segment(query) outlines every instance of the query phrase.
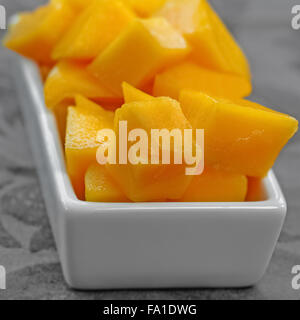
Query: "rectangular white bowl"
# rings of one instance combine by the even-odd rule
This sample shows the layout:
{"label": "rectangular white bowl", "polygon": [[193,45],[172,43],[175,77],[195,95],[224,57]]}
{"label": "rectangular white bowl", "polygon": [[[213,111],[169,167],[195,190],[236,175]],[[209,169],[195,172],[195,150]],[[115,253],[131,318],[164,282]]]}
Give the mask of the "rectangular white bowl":
{"label": "rectangular white bowl", "polygon": [[38,69],[34,63],[22,58],[17,58],[14,62],[14,73],[20,101],[38,170],[47,210],[57,245],[66,282],[73,288],[82,289],[143,288],[199,287],[243,287],[255,284],[263,275],[269,263],[283,224],[286,212],[286,202],[274,175],[271,171],[263,183],[267,196],[266,200],[254,202],[228,203],[90,203],[77,200],[75,196],[65,168],[64,159],[54,117],[45,107],[43,95],[43,88]]}

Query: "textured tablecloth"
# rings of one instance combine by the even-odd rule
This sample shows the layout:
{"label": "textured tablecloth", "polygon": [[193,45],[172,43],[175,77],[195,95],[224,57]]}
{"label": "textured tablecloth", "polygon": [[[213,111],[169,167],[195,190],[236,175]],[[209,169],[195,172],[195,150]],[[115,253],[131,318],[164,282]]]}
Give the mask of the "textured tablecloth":
{"label": "textured tablecloth", "polygon": [[[0,264],[7,268],[7,290],[0,292],[0,299],[167,299],[300,299],[300,291],[294,291],[291,286],[291,267],[300,262],[300,139],[298,134],[279,157],[275,170],[288,202],[288,216],[267,273],[257,286],[248,289],[234,290],[165,290],[77,292],[69,289],[65,284],[45,209],[44,203],[20,112],[21,105],[17,98],[11,75],[9,52],[0,47]],[[291,7],[296,2],[287,0],[214,0],[213,4],[240,42],[250,60],[253,72],[254,88],[253,98],[267,105],[300,118],[300,32],[291,29]],[[35,0],[0,0],[10,14],[26,9],[31,9],[43,1]],[[1,39],[5,31],[0,31]]]}

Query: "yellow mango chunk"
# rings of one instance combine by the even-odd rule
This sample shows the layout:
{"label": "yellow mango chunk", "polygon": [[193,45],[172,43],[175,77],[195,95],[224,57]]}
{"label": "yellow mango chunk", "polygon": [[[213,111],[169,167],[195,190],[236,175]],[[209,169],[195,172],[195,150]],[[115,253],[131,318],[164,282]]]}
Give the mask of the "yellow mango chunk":
{"label": "yellow mango chunk", "polygon": [[52,54],[52,59],[57,60],[63,58],[69,58],[83,60],[90,60],[96,57],[108,44],[114,40],[119,33],[134,19],[134,15],[121,1],[115,0],[96,0],[80,14],[71,27],[55,47]]}
{"label": "yellow mango chunk", "polygon": [[[178,199],[181,197],[191,181],[191,176],[185,175],[186,164],[175,164],[173,160],[174,158],[174,146],[171,145],[170,164],[151,164],[151,155],[149,150],[148,158],[143,158],[144,155],[140,155],[141,161],[148,160],[147,164],[143,163],[133,164],[129,162],[125,165],[117,161],[117,164],[107,164],[106,166],[109,172],[121,187],[123,191],[130,200],[138,202],[145,201],[165,201],[168,199]],[[192,127],[185,117],[178,102],[169,98],[157,98],[152,100],[138,101],[125,104],[115,112],[114,126],[118,141],[122,136],[119,132],[119,121],[127,121],[127,128],[128,132],[136,128],[145,130],[148,134],[149,139],[147,147],[150,149],[151,129],[161,129],[165,128],[171,130],[176,128],[182,131]],[[128,143],[128,149],[135,143]]]}
{"label": "yellow mango chunk", "polygon": [[121,97],[122,91],[121,85],[124,80],[135,87],[141,88],[149,82],[160,69],[178,61],[186,56],[189,51],[188,47],[183,37],[169,25],[167,21],[162,18],[154,18],[156,19],[141,20],[137,19],[114,41],[98,56],[88,68],[106,87]]}
{"label": "yellow mango chunk", "polygon": [[94,77],[86,71],[85,65],[81,63],[61,60],[50,73],[45,83],[44,90],[46,105],[51,109],[61,102],[67,99],[73,99],[77,93],[101,103],[120,103],[120,98],[118,98],[101,84],[98,79]]}
{"label": "yellow mango chunk", "polygon": [[68,109],[66,133],[65,150],[67,169],[75,192],[78,198],[82,200],[84,199],[85,190],[84,183],[84,177],[87,169],[91,164],[96,162],[96,154],[99,143],[97,140],[97,134],[99,130],[106,128],[113,128],[113,112],[107,111],[98,105],[80,96],[76,96],[76,107],[69,107]]}
{"label": "yellow mango chunk", "polygon": [[200,128],[205,130],[205,163],[218,168],[228,170],[249,176],[264,177],[273,165],[280,151],[298,129],[298,121],[290,116],[274,112],[237,104],[223,99],[214,98],[203,93],[190,91],[182,91],[179,100],[181,104],[183,112],[194,128]]}
{"label": "yellow mango chunk", "polygon": [[192,54],[198,63],[204,66],[218,71],[231,73],[248,78],[251,77],[247,59],[235,40],[219,17],[211,7],[206,0],[168,0],[156,15],[164,17],[186,37],[191,44],[193,48]]}
{"label": "yellow mango chunk", "polygon": [[208,69],[205,69],[192,62],[188,61],[176,65],[155,76],[155,79],[153,91],[154,96],[169,96],[177,100],[181,90],[186,89],[205,92],[212,95],[230,98],[241,98],[247,96],[251,93],[251,82],[245,78],[235,75],[216,72]]}
{"label": "yellow mango chunk", "polygon": [[136,12],[136,13],[142,17],[149,17],[159,9],[161,8],[166,1],[167,0],[121,0]]}
{"label": "yellow mango chunk", "polygon": [[51,51],[55,45],[74,20],[75,12],[69,4],[63,0],[52,0],[48,5],[40,7],[33,12],[27,12],[19,14],[14,22],[10,25],[8,33],[5,37],[3,42],[6,47],[17,52],[22,55],[43,64],[48,64],[52,62],[51,55]]}
{"label": "yellow mango chunk", "polygon": [[75,9],[75,10],[79,11],[84,9],[91,4],[94,0],[65,0],[65,2],[69,2],[67,3]]}
{"label": "yellow mango chunk", "polygon": [[147,93],[147,94],[152,96],[153,94],[154,78],[146,84],[140,88],[143,92]]}
{"label": "yellow mango chunk", "polygon": [[268,196],[266,191],[263,185],[263,182],[261,178],[249,177],[248,178],[248,190],[246,198],[246,201],[250,201],[248,202],[255,201],[263,201],[268,199]]}
{"label": "yellow mango chunk", "polygon": [[139,128],[146,130],[150,137],[151,129],[166,129],[170,130],[175,129],[188,129],[192,127],[183,113],[180,104],[176,101],[167,97],[160,97],[150,99],[146,98],[147,100],[133,102],[125,104],[120,108],[116,110],[114,122],[116,132],[118,132],[119,121],[123,121],[124,120],[128,122],[128,130]]}
{"label": "yellow mango chunk", "polygon": [[[278,113],[284,115],[284,114],[261,105],[255,102],[245,99],[229,99],[231,100],[221,99],[225,102],[230,103],[234,102],[234,103],[239,105],[242,106],[250,107],[252,108],[261,110],[271,112]],[[219,100],[221,100],[220,98]]]}
{"label": "yellow mango chunk", "polygon": [[159,202],[178,199],[181,197],[191,181],[192,176],[186,176],[184,168],[179,165],[154,165],[150,164],[146,165],[130,165],[132,164],[122,165],[117,164],[115,165],[105,165],[109,173],[120,186],[122,190],[131,201],[138,202]]}
{"label": "yellow mango chunk", "polygon": [[231,173],[217,170],[212,168],[206,167],[201,175],[195,176],[180,201],[187,202],[240,202],[244,201],[247,193],[247,187],[248,181],[246,176],[239,174]]}
{"label": "yellow mango chunk", "polygon": [[117,184],[113,180],[108,173],[105,167],[101,165],[97,164],[92,164],[86,172],[85,177],[85,200],[92,202],[128,202],[128,200]]}
{"label": "yellow mango chunk", "polygon": [[123,95],[125,103],[128,103],[138,101],[144,101],[153,99],[155,98],[146,93],[140,90],[135,88],[129,84],[125,82],[123,82],[122,85]]}

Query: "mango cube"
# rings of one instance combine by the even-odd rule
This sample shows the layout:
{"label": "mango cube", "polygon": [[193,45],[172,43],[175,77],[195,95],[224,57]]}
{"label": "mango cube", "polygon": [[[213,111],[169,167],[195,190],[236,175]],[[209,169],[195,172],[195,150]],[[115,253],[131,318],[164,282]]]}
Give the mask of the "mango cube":
{"label": "mango cube", "polygon": [[179,100],[185,115],[194,128],[201,128],[205,130],[205,164],[249,176],[260,177],[264,177],[273,165],[280,151],[288,141],[296,132],[298,128],[298,121],[292,117],[275,112],[252,107],[239,104],[230,101],[209,96],[203,93],[190,91],[182,91]]}
{"label": "mango cube", "polygon": [[164,17],[186,37],[191,44],[193,48],[192,54],[196,61],[205,67],[214,69],[218,71],[231,73],[248,78],[251,77],[247,59],[242,51],[222,21],[206,0],[168,0],[156,15]]}
{"label": "mango cube", "polygon": [[139,16],[144,17],[149,17],[159,9],[161,8],[166,1],[167,0],[122,0],[122,1],[135,11]]}
{"label": "mango cube", "polygon": [[240,174],[232,173],[224,171],[217,170],[206,166],[204,172],[200,175],[193,177],[192,181],[186,191],[184,196],[179,200],[185,202],[240,202],[244,201],[247,194],[247,187],[248,181],[246,176]]}
{"label": "mango cube", "polygon": [[70,6],[72,6],[75,10],[80,11],[84,9],[91,4],[94,0],[65,0],[65,2],[68,2]]}
{"label": "mango cube", "polygon": [[[149,149],[148,158],[143,158],[144,155],[140,154],[141,161],[135,165],[129,162],[126,164],[121,164],[119,160],[116,164],[107,164],[107,168],[109,172],[121,187],[123,191],[130,200],[138,202],[143,201],[164,201],[168,199],[178,199],[181,197],[191,181],[191,176],[185,175],[186,163],[176,164],[173,160],[174,156],[174,152],[178,151],[171,144],[170,149],[170,164],[155,164],[151,163],[151,155]],[[117,140],[124,138],[119,131],[119,121],[127,121],[127,128],[128,132],[134,129],[143,129],[147,132],[149,137],[151,137],[151,129],[178,129],[182,131],[185,129],[191,129],[191,126],[183,114],[180,106],[178,102],[169,98],[162,98],[133,102],[125,104],[119,109],[115,113],[114,125],[117,136]],[[128,150],[129,150],[133,143],[128,143]],[[150,138],[146,149],[150,148]],[[143,164],[143,160],[148,161]]]}
{"label": "mango cube", "polygon": [[68,58],[88,61],[94,58],[110,43],[114,40],[117,36],[135,17],[133,13],[119,0],[96,0],[80,14],[71,27],[55,47],[52,54],[52,59],[57,60],[63,58]]}
{"label": "mango cube", "polygon": [[91,75],[86,70],[85,64],[65,60],[61,60],[50,73],[45,83],[44,90],[46,104],[49,108],[53,108],[58,104],[66,100],[73,100],[77,93],[101,103],[113,103],[120,104],[121,99],[117,97],[99,82],[99,80]]}
{"label": "mango cube", "polygon": [[98,105],[80,96],[76,96],[76,107],[68,107],[65,147],[65,151],[67,168],[75,193],[79,199],[83,200],[85,195],[84,178],[86,171],[91,164],[96,162],[96,155],[97,149],[100,144],[97,140],[97,134],[100,129],[113,128],[113,112],[107,111]]}
{"label": "mango cube", "polygon": [[186,61],[165,70],[161,73],[156,75],[154,84],[153,93],[156,96],[169,96],[177,100],[181,90],[186,89],[205,92],[212,95],[230,98],[240,98],[248,96],[251,92],[251,82],[247,79],[236,75],[217,72],[207,69],[205,69],[190,61]]}
{"label": "mango cube", "polygon": [[85,177],[85,200],[92,202],[128,202],[128,200],[117,184],[113,180],[108,173],[105,167],[101,165],[97,164],[92,164],[86,172]]}
{"label": "mango cube", "polygon": [[183,37],[162,18],[154,18],[156,19],[141,20],[137,19],[114,41],[98,56],[88,68],[105,86],[120,97],[122,93],[121,83],[125,81],[134,86],[140,88],[148,83],[154,76],[159,71],[163,68],[184,58],[189,51],[187,44]]}
{"label": "mango cube", "polygon": [[[233,99],[233,98],[231,99],[226,101],[228,103],[233,102],[241,106],[251,107],[252,108],[261,110],[271,112],[278,113],[282,115],[284,115],[284,114],[272,109],[268,108],[257,103],[249,100],[247,99],[243,99],[237,98],[239,99]],[[222,98],[222,99],[225,103],[226,98]]]}
{"label": "mango cube", "polygon": [[268,199],[268,195],[267,192],[264,187],[263,180],[260,178],[252,177],[248,177],[248,190],[247,195],[245,200],[250,202],[257,201],[263,201]]}
{"label": "mango cube", "polygon": [[166,129],[170,130],[175,129],[191,129],[191,125],[183,113],[180,104],[176,101],[167,97],[155,98],[142,100],[125,104],[120,108],[116,110],[115,114],[114,123],[116,132],[118,133],[119,121],[127,121],[128,123],[127,127],[129,131],[136,128],[140,128],[146,130],[150,137],[151,129]]}
{"label": "mango cube", "polygon": [[4,45],[8,48],[15,51],[24,56],[33,59],[38,62],[44,64],[52,64],[51,52],[53,48],[71,24],[75,16],[75,12],[71,6],[64,0],[52,0],[48,5],[40,7],[32,13],[27,12],[19,14],[14,22],[10,26],[7,34],[4,39]]}
{"label": "mango cube", "polygon": [[129,84],[125,82],[123,82],[122,85],[123,95],[125,103],[128,103],[138,101],[144,101],[153,99],[155,98],[151,96],[144,92],[140,90],[135,88]]}

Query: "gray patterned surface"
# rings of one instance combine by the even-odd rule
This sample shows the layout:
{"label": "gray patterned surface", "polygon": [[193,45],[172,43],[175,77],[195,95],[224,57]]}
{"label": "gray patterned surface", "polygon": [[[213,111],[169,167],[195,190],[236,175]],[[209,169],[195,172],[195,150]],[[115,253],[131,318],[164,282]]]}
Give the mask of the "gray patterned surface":
{"label": "gray patterned surface", "polygon": [[[19,109],[21,105],[16,98],[15,89],[11,78],[9,52],[0,47],[0,263],[6,267],[8,272],[7,291],[0,291],[0,299],[128,299],[289,299],[300,299],[300,291],[293,291],[291,287],[291,269],[293,265],[300,264],[300,162],[300,141],[299,133],[286,148],[278,160],[275,168],[289,205],[288,216],[273,258],[265,276],[256,287],[242,290],[190,290],[134,291],[77,292],[71,290],[65,285],[45,210],[41,193]],[[300,40],[300,31],[293,31],[290,26],[290,10],[295,1],[285,0],[213,0],[214,5],[241,43],[250,59],[252,66],[255,90],[252,97],[267,105],[300,118]],[[33,0],[0,0],[0,3],[5,5],[9,14],[22,10],[32,8],[43,1]],[[0,31],[1,38],[4,32]]]}

